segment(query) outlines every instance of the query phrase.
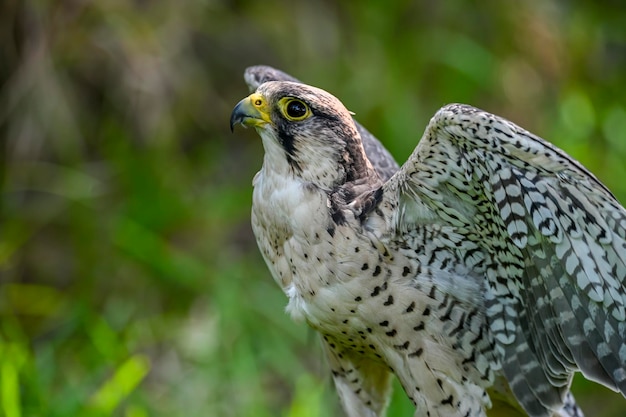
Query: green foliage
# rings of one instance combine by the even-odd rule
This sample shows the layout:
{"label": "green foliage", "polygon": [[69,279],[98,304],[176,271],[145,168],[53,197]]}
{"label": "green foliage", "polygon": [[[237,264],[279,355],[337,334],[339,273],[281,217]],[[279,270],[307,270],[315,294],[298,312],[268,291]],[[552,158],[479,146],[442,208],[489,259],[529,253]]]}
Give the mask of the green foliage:
{"label": "green foliage", "polygon": [[[446,102],[465,102],[507,117],[562,147],[588,167],[626,202],[626,17],[620,4],[568,4],[564,2],[415,2],[347,1],[343,2],[231,1],[141,1],[60,2],[42,1],[4,2],[0,7],[0,128],[1,140],[0,261],[0,415],[10,417],[51,416],[270,416],[309,417],[341,415],[315,335],[302,324],[293,323],[283,312],[285,299],[265,269],[250,230],[251,179],[261,163],[262,149],[254,133],[231,135],[227,128],[231,107],[247,93],[241,77],[246,65],[271,64],[338,95],[401,161],[413,150],[431,114]],[[626,403],[621,397],[577,377],[575,392],[590,416],[621,416]],[[410,415],[412,406],[396,386],[390,416]]]}

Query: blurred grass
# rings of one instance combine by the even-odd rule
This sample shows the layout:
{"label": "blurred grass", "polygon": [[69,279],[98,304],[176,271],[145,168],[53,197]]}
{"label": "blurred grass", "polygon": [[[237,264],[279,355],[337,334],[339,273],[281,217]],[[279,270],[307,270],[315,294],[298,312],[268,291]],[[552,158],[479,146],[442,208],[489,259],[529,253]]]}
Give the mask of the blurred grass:
{"label": "blurred grass", "polygon": [[[446,102],[466,102],[509,118],[562,147],[588,167],[626,202],[626,17],[619,3],[513,2],[387,2],[187,1],[37,1],[0,3],[0,182],[0,416],[276,416],[299,417],[341,415],[315,335],[283,314],[284,299],[259,257],[249,226],[251,179],[261,165],[262,149],[253,132],[231,135],[227,127],[231,107],[247,93],[241,75],[246,65],[271,64],[338,95],[401,161],[412,151],[431,114]],[[626,400],[578,377],[573,391],[590,416],[623,416]],[[389,416],[411,415],[411,405],[397,388]]]}

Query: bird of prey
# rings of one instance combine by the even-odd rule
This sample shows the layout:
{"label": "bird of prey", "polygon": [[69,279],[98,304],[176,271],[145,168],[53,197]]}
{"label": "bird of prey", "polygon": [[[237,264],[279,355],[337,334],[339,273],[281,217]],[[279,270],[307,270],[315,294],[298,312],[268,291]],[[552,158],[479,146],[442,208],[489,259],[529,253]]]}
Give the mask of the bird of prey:
{"label": "bird of prey", "polygon": [[254,127],[262,139],[265,152],[263,166],[254,179],[252,224],[257,243],[270,271],[289,299],[287,310],[295,320],[303,320],[320,333],[343,408],[349,417],[383,417],[389,399],[390,376],[395,373],[416,408],[415,416],[474,417],[490,415],[498,406],[500,415],[528,415],[534,417],[581,415],[569,391],[573,374],[579,370],[587,378],[626,395],[626,210],[597,178],[565,152],[505,119],[466,105],[451,104],[435,113],[411,157],[399,168],[377,140],[354,121],[351,114],[338,99],[327,92],[298,82],[285,74],[266,67],[252,67],[244,77],[256,91],[235,106],[229,123]]}

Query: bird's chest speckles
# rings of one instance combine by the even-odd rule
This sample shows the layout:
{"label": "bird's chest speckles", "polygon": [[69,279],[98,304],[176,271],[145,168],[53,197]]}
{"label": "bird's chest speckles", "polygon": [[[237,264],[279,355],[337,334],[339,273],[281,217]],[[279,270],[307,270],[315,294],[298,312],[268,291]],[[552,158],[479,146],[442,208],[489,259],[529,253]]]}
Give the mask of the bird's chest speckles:
{"label": "bird's chest speckles", "polygon": [[315,265],[327,264],[334,255],[332,237],[326,230],[328,225],[332,224],[327,195],[322,191],[304,182],[283,176],[267,175],[262,171],[255,177],[254,186],[252,216],[252,227],[260,250],[274,278],[284,291],[291,297],[295,288],[299,294],[314,293],[318,281],[323,281],[322,277],[329,273],[315,273]]}
{"label": "bird's chest speckles", "polygon": [[[454,253],[456,239],[453,231],[441,229],[426,230],[411,236],[412,242],[386,241],[384,235],[375,235],[362,227],[358,220],[347,216],[341,224],[333,223],[326,195],[302,184],[282,179],[274,180],[262,177],[256,179],[252,214],[253,228],[261,251],[275,279],[289,298],[287,310],[295,320],[303,320],[323,335],[328,346],[340,357],[357,355],[380,361],[401,373],[406,364],[416,361],[432,363],[438,369],[447,369],[452,363],[467,374],[486,383],[493,378],[492,360],[480,353],[491,345],[484,331],[484,315],[482,310],[470,301],[477,299],[481,289],[472,280],[458,281],[468,270],[458,270],[461,254]],[[482,259],[471,253],[462,256],[474,259],[479,266]],[[379,216],[385,230],[386,219]]]}
{"label": "bird's chest speckles", "polygon": [[[355,303],[353,293],[361,284],[353,284],[353,281],[361,281],[363,277],[376,280],[383,279],[383,254],[361,229],[357,219],[345,219],[341,225],[335,223],[332,217],[327,196],[324,192],[293,180],[260,175],[256,177],[253,200],[252,223],[258,245],[274,278],[290,299],[287,309],[295,319],[307,319],[314,327],[338,321],[342,324],[336,306],[347,306]],[[349,308],[345,311],[350,314]]]}

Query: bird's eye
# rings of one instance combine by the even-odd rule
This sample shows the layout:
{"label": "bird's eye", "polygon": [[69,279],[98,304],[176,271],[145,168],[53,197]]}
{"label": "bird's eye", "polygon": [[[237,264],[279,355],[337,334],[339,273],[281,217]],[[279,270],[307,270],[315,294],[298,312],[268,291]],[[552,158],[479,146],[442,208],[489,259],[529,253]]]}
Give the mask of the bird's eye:
{"label": "bird's eye", "polygon": [[295,100],[290,102],[287,106],[287,114],[292,117],[295,118],[299,118],[305,115],[307,111],[306,107],[303,102],[295,101]]}
{"label": "bird's eye", "polygon": [[295,99],[287,99],[283,107],[284,114],[289,120],[296,121],[304,120],[306,118],[310,116],[310,110],[308,106],[303,102],[299,100]]}

